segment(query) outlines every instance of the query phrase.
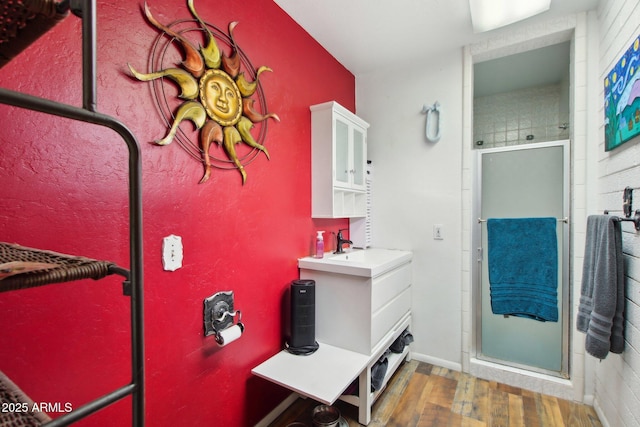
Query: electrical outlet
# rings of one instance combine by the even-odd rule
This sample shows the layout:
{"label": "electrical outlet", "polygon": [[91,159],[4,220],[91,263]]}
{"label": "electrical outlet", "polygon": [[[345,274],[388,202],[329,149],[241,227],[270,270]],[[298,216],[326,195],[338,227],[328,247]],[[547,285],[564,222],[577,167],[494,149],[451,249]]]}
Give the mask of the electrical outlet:
{"label": "electrical outlet", "polygon": [[442,240],[444,239],[443,232],[443,225],[441,224],[434,224],[433,227],[433,239],[436,240]]}
{"label": "electrical outlet", "polygon": [[164,271],[175,271],[182,267],[183,251],[182,241],[180,236],[170,235],[163,238],[162,258],[163,264]]}

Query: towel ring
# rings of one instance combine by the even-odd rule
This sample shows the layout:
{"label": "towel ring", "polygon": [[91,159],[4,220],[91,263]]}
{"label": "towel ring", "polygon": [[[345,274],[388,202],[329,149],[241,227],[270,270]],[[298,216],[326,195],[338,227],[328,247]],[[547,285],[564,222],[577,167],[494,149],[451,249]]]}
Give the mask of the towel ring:
{"label": "towel ring", "polygon": [[[435,143],[439,141],[441,136],[441,116],[440,105],[437,100],[432,106],[423,105],[422,113],[427,113],[425,129],[425,135],[428,140]],[[432,120],[433,114],[437,114],[436,125],[432,124]],[[435,134],[430,134],[429,130],[434,127],[438,129]]]}

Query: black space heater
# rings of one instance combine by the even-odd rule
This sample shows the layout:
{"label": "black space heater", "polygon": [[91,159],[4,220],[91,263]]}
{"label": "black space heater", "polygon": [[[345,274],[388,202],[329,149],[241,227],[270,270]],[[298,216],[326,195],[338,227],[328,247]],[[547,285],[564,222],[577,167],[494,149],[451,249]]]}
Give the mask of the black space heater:
{"label": "black space heater", "polygon": [[311,354],[318,349],[318,344],[315,340],[315,280],[293,280],[291,286],[291,301],[290,308],[291,312],[290,323],[291,327],[290,334],[290,340],[286,345],[286,350],[292,354],[301,355],[306,355]]}

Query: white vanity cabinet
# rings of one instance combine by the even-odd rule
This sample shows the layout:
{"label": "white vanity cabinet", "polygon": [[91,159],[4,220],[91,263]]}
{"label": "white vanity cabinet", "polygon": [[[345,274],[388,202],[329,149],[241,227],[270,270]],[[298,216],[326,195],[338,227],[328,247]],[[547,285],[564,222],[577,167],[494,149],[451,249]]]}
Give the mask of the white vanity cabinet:
{"label": "white vanity cabinet", "polygon": [[409,314],[411,306],[411,264],[408,263],[375,277],[366,277],[303,269],[300,270],[300,278],[314,280],[316,284],[316,339],[321,342],[365,354],[373,354],[383,338],[404,317]]}
{"label": "white vanity cabinet", "polygon": [[[327,256],[322,259],[307,257],[298,259],[301,279],[315,280],[315,337],[320,347],[315,353],[305,356],[296,356],[283,351],[275,355],[252,370],[254,374],[288,388],[299,394],[329,405],[340,399],[358,407],[358,421],[366,426],[371,421],[371,406],[385,387],[387,382],[403,361],[409,358],[409,346],[401,353],[387,355],[388,367],[381,388],[371,393],[371,369],[391,345],[411,324],[411,309],[412,252],[374,248],[365,250]],[[357,378],[358,384],[358,395],[343,393]]]}
{"label": "white vanity cabinet", "polygon": [[367,366],[359,375],[359,395],[342,395],[340,399],[359,407],[359,423],[367,425],[371,416],[371,407],[393,373],[408,356],[408,346],[402,354],[389,354],[388,359],[388,366],[382,388],[375,392],[368,392],[371,388],[371,370],[373,366],[400,334],[411,325],[411,265],[410,258],[402,264],[373,277],[344,274],[301,268],[299,278],[315,280],[316,284],[316,341],[369,356]]}
{"label": "white vanity cabinet", "polygon": [[362,217],[366,215],[366,185],[367,131],[369,124],[334,101],[310,106],[312,119],[312,218],[335,218]]}

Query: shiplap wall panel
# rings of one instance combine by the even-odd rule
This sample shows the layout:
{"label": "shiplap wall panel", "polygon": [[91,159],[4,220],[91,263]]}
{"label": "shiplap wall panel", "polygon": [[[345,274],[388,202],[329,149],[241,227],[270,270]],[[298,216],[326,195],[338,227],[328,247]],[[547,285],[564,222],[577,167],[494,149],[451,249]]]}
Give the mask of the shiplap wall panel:
{"label": "shiplap wall panel", "polygon": [[631,278],[629,277],[626,282],[627,289],[626,290],[626,294],[627,298],[635,304],[640,306],[640,283],[638,278]]}
{"label": "shiplap wall panel", "polygon": [[[632,223],[623,223],[623,249],[626,269],[625,288],[626,295],[625,308],[625,351],[620,355],[610,354],[604,361],[596,364],[595,381],[595,400],[601,410],[608,425],[612,427],[640,427],[640,232],[636,232]],[[599,4],[598,15],[600,42],[600,83],[605,77],[640,33],[640,3],[636,0],[604,0]],[[598,194],[599,206],[603,209],[616,210],[615,215],[622,215],[622,191],[627,186],[640,188],[640,137],[637,138],[610,152],[602,150],[598,153]],[[640,209],[640,189],[636,189],[634,196],[633,210]],[[604,147],[604,128],[602,124],[599,147]],[[604,89],[600,88],[601,100]]]}

